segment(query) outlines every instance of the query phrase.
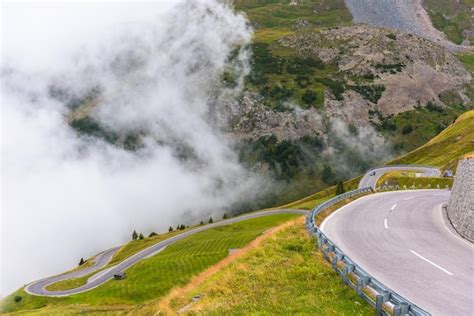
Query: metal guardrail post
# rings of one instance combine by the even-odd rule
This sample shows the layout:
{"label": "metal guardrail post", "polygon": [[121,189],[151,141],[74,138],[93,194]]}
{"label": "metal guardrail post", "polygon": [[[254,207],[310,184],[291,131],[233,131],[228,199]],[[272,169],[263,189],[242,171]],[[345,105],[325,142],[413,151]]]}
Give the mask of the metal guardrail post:
{"label": "metal guardrail post", "polygon": [[409,307],[408,303],[404,302],[401,302],[400,305],[401,314],[404,315],[408,314]]}
{"label": "metal guardrail post", "polygon": [[329,258],[329,254],[333,252],[334,251],[334,247],[333,245],[329,245],[324,251],[323,254],[324,252],[324,256],[327,261]]}
{"label": "metal guardrail post", "polygon": [[338,255],[334,256],[332,263],[333,268],[336,270],[337,270],[337,262],[341,260],[342,259],[342,255],[340,254],[336,254]]}
{"label": "metal guardrail post", "polygon": [[393,312],[394,310],[393,316],[399,316],[403,315],[401,313],[401,308],[399,306],[395,306],[397,307],[394,307]]}
{"label": "metal guardrail post", "polygon": [[380,294],[376,296],[376,316],[383,316],[382,308],[383,302],[383,295],[380,295]]}
{"label": "metal guardrail post", "polygon": [[324,243],[322,236],[319,233],[318,237],[317,244],[319,250],[321,250]]}
{"label": "metal guardrail post", "polygon": [[343,278],[343,282],[346,284],[350,284],[350,282],[348,274],[352,272],[354,268],[354,266],[352,264],[348,263],[345,267],[342,274]]}
{"label": "metal guardrail post", "polygon": [[368,284],[369,280],[369,278],[367,277],[362,277],[357,280],[356,290],[358,295],[362,295],[363,288]]}
{"label": "metal guardrail post", "polygon": [[390,292],[388,291],[383,291],[383,293],[376,296],[376,316],[384,316],[383,307],[383,303],[388,301],[390,297]]}

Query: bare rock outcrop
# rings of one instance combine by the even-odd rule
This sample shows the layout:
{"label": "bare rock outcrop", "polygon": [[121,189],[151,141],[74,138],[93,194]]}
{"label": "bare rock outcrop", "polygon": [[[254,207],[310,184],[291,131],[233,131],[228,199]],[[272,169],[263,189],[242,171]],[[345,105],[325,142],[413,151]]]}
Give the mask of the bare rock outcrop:
{"label": "bare rock outcrop", "polygon": [[[430,102],[441,106],[445,105],[440,96],[448,92],[452,92],[467,103],[469,100],[465,93],[465,89],[472,79],[470,74],[460,62],[446,49],[423,38],[393,30],[376,28],[363,25],[331,29],[318,32],[308,32],[281,38],[280,45],[295,48],[303,55],[318,57],[326,63],[336,64],[340,72],[346,74],[346,81],[351,84],[351,76],[374,77],[373,83],[384,86],[385,90],[376,104],[383,115],[395,114],[412,109],[416,106],[422,106]],[[342,108],[353,108],[357,112],[353,105],[363,103],[352,93],[345,93],[343,102],[338,102]],[[334,100],[327,99],[325,106],[332,111],[337,111]],[[360,116],[353,121],[360,121]],[[372,107],[370,103],[364,107]]]}

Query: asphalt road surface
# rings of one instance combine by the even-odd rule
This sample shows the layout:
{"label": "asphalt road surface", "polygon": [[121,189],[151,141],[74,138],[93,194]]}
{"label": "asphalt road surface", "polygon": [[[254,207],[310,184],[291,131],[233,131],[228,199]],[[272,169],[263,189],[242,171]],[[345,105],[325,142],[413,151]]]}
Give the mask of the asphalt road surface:
{"label": "asphalt road surface", "polygon": [[171,244],[197,233],[214,227],[226,225],[250,219],[276,214],[290,213],[303,215],[308,213],[308,211],[291,209],[283,209],[281,210],[274,210],[252,213],[207,225],[195,228],[173,237],[162,241],[139,252],[109,269],[99,272],[88,279],[87,283],[77,288],[61,291],[49,291],[44,288],[53,283],[63,280],[85,276],[99,269],[107,264],[113,256],[113,255],[120,247],[114,248],[106,251],[96,256],[96,263],[94,266],[80,270],[60,275],[47,278],[30,283],[25,288],[26,292],[33,295],[48,296],[67,296],[87,291],[92,289],[100,285],[113,278],[114,274],[125,271],[128,268],[140,261],[161,251],[166,247]]}
{"label": "asphalt road surface", "polygon": [[364,175],[359,183],[359,188],[371,187],[375,190],[377,182],[385,173],[393,171],[416,171],[422,173],[426,177],[437,177],[441,175],[439,169],[431,167],[413,166],[393,165],[395,166],[390,166],[375,168],[370,170]]}
{"label": "asphalt road surface", "polygon": [[434,315],[474,315],[474,245],[463,239],[453,231],[450,224],[447,220],[441,206],[449,200],[450,190],[415,190],[378,193],[361,198],[341,208],[326,219],[321,226],[321,230],[349,257],[371,275],[396,292]]}

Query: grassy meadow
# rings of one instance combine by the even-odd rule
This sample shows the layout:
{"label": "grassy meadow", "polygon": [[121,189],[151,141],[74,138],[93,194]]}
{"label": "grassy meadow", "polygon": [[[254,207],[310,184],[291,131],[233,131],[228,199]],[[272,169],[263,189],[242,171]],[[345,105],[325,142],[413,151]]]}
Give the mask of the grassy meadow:
{"label": "grassy meadow", "polygon": [[416,177],[415,172],[395,171],[386,174],[379,179],[377,183],[377,187],[380,187],[384,185],[392,186],[396,186],[398,185],[401,190],[405,187],[408,189],[434,189],[438,188],[442,189],[447,188],[451,188],[453,184],[453,178],[433,177]]}
{"label": "grassy meadow", "polygon": [[[156,255],[138,263],[127,270],[127,278],[119,281],[112,280],[91,291],[67,297],[56,298],[35,296],[29,295],[21,289],[7,297],[2,303],[2,312],[12,312],[22,310],[29,310],[47,307],[50,311],[55,309],[62,310],[74,310],[74,306],[83,304],[98,306],[102,309],[109,305],[113,309],[120,305],[126,309],[132,305],[142,303],[148,300],[162,296],[175,286],[186,284],[192,276],[215,264],[227,256],[230,249],[237,249],[243,247],[266,230],[296,217],[294,214],[278,214],[249,220],[225,226],[217,227],[201,232],[177,242]],[[15,302],[15,296],[21,296],[21,301]]]}
{"label": "grassy meadow", "polygon": [[[246,254],[218,272],[191,290],[172,299],[169,307],[173,310],[188,315],[303,315],[373,315],[374,310],[350,288],[343,284],[329,263],[325,261],[321,253],[317,251],[313,240],[303,228],[303,221],[300,221],[264,240],[259,247],[249,250]],[[155,302],[145,306],[143,310],[149,311],[159,309],[160,304]],[[192,304],[192,298],[196,295],[200,295],[201,299]]]}
{"label": "grassy meadow", "polygon": [[390,164],[426,164],[438,167],[443,170],[448,169],[456,169],[458,159],[465,154],[474,151],[474,109],[463,114],[452,124],[432,139],[425,145],[390,162]]}

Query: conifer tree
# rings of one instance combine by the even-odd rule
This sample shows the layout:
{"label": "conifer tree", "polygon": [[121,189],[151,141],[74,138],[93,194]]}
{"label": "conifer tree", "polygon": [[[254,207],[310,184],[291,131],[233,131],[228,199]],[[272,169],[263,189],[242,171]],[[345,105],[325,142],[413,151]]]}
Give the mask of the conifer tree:
{"label": "conifer tree", "polygon": [[339,181],[337,184],[336,191],[336,195],[339,195],[344,193],[345,192],[344,185],[342,181]]}

